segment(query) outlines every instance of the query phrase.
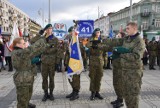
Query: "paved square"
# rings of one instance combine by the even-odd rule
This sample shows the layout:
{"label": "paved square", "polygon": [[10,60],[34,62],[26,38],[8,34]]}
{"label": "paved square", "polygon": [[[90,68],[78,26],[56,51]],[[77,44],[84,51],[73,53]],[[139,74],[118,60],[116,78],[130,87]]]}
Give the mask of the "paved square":
{"label": "paved square", "polygon": [[[98,108],[112,108],[112,105],[110,105],[110,102],[115,99],[116,99],[116,96],[114,92],[112,81],[112,71],[110,70],[104,70],[104,75],[102,81],[101,91],[100,92],[105,99],[104,100],[100,100],[90,101],[89,98],[90,94],[89,87],[89,81],[88,72],[83,72],[81,75],[81,82],[80,99],[74,101],[70,101],[64,97],[72,91],[72,90],[69,83],[68,82],[66,74],[60,73],[56,73],[55,78],[55,87],[54,92],[55,100],[53,101],[47,100],[46,102],[42,102],[41,99],[43,97],[42,82],[41,74],[39,72],[35,78],[34,87],[34,91],[33,93],[31,102],[35,104],[36,104],[37,108]],[[141,91],[140,102],[140,108],[160,108],[160,71],[158,66],[155,68],[158,70],[148,70],[148,67],[144,67],[147,69],[145,71],[144,69],[143,83]],[[13,81],[13,72],[2,71],[1,73],[0,71],[0,108],[16,108],[16,92],[15,87]],[[126,108],[125,106],[122,108]]]}

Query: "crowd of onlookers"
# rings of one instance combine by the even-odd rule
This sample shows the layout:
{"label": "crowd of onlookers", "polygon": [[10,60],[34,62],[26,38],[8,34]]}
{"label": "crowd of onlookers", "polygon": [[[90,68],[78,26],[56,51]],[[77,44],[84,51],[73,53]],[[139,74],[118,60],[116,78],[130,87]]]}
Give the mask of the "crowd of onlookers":
{"label": "crowd of onlookers", "polygon": [[149,69],[151,70],[155,70],[155,67],[153,66],[157,65],[160,66],[160,38],[157,42],[154,36],[151,41],[147,41],[149,40],[145,38],[144,39],[146,45],[146,49],[144,53],[143,57],[142,61],[143,59],[143,64],[145,65],[149,65]]}
{"label": "crowd of onlookers", "polygon": [[0,71],[8,69],[8,72],[12,72],[13,70],[11,58],[11,52],[9,48],[9,37],[4,37],[2,38],[1,36],[0,41]]}

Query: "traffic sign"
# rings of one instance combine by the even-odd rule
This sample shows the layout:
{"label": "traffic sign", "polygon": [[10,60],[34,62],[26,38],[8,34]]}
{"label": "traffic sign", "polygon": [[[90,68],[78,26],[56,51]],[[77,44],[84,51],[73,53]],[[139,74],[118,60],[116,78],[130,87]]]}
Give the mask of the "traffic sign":
{"label": "traffic sign", "polygon": [[67,33],[67,28],[66,24],[60,23],[55,23],[53,27],[53,30],[54,36],[58,38],[59,40],[63,40],[65,37]]}
{"label": "traffic sign", "polygon": [[79,31],[79,37],[91,37],[94,30],[94,21],[92,20],[79,20],[78,22],[78,26],[77,30]]}

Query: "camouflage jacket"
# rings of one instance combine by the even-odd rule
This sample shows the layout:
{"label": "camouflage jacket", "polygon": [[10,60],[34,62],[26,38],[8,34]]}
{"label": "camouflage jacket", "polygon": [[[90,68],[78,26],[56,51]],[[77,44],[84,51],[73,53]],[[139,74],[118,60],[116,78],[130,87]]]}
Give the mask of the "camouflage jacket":
{"label": "camouflage jacket", "polygon": [[157,56],[157,50],[158,52],[157,47],[157,42],[155,42],[151,41],[150,43],[149,41],[148,47],[147,47],[149,55],[152,56]]}
{"label": "camouflage jacket", "polygon": [[64,53],[66,50],[65,44],[64,43],[62,44],[59,43],[58,45],[57,56],[56,63],[58,64],[62,58],[63,60],[64,58]]}
{"label": "camouflage jacket", "polygon": [[86,53],[85,48],[81,42],[79,45],[80,47],[81,55],[83,59],[87,58],[87,57]]}
{"label": "camouflage jacket", "polygon": [[[89,54],[90,52],[89,58],[90,62],[96,63],[102,65],[104,64],[103,56],[103,52],[106,51],[105,48],[101,48],[99,47],[95,48],[93,47],[93,43],[92,42],[88,42],[86,46],[89,48]],[[93,39],[92,37],[90,41],[94,40]],[[99,46],[101,43],[98,43]]]}
{"label": "camouflage jacket", "polygon": [[158,55],[159,57],[160,55],[160,40],[159,40],[157,45]]}
{"label": "camouflage jacket", "polygon": [[46,48],[50,46],[51,45],[47,44],[45,38],[42,38],[40,39],[32,45],[25,49],[20,49],[22,48],[15,47],[11,54],[13,67],[17,70],[16,71],[13,77],[14,81],[14,82],[17,86],[26,85],[31,85],[33,82],[33,78],[34,74],[32,70],[31,71],[32,67],[31,60],[37,55],[41,54]]}
{"label": "camouflage jacket", "polygon": [[116,39],[106,39],[103,43],[109,47],[109,49],[113,49],[113,47],[120,46],[127,48],[131,50],[131,53],[127,53],[123,54],[120,55],[120,63],[123,69],[142,69],[143,64],[142,63],[143,54],[145,50],[145,44],[143,40],[139,35],[139,33],[138,33],[133,37],[127,36],[127,37]]}
{"label": "camouflage jacket", "polygon": [[[46,49],[45,50],[42,54],[41,57],[41,62],[47,64],[55,64],[56,62],[57,53],[58,49],[58,40],[54,35],[52,39],[53,40],[52,43],[53,43],[52,46]],[[50,39],[48,39],[48,43],[50,43]]]}

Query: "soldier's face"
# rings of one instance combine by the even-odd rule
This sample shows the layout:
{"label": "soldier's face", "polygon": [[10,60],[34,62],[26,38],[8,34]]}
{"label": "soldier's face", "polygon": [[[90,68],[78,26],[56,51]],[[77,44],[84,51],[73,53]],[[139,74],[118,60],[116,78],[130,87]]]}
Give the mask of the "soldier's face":
{"label": "soldier's face", "polygon": [[137,31],[136,27],[129,25],[126,27],[126,31],[129,36],[130,36],[134,35]]}
{"label": "soldier's face", "polygon": [[99,37],[100,35],[100,31],[97,31],[96,33],[96,37]]}
{"label": "soldier's face", "polygon": [[17,46],[23,49],[26,48],[26,45],[24,40],[22,40],[18,43],[17,43],[16,47]]}
{"label": "soldier's face", "polygon": [[52,34],[52,27],[50,27],[46,30],[47,34]]}

